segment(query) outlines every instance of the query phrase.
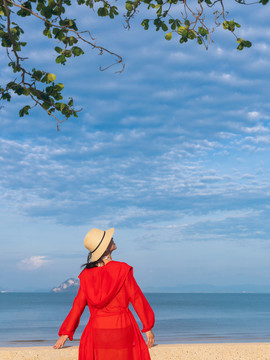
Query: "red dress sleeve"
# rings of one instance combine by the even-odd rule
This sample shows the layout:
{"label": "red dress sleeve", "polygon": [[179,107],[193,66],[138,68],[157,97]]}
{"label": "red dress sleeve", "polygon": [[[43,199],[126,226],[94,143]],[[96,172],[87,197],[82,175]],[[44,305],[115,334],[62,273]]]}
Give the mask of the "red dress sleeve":
{"label": "red dress sleeve", "polygon": [[76,296],[74,300],[72,308],[68,315],[61,326],[58,334],[59,336],[64,335],[68,335],[69,339],[73,341],[73,336],[75,331],[79,324],[81,315],[83,312],[86,305],[87,304],[86,299],[82,286],[81,285]]}
{"label": "red dress sleeve", "polygon": [[133,269],[131,269],[127,277],[125,285],[126,285],[126,289],[129,297],[129,299],[133,307],[140,319],[143,325],[143,329],[140,331],[145,332],[146,332],[152,329],[154,325],[155,321],[155,318],[154,313],[152,309],[137,283],[133,275]]}

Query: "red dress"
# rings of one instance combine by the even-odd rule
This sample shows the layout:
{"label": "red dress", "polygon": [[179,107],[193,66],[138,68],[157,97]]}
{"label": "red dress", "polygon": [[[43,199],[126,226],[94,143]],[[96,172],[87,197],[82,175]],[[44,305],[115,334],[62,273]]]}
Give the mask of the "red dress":
{"label": "red dress", "polygon": [[136,282],[133,276],[133,268],[125,263],[115,261],[111,261],[104,266],[83,270],[79,276],[80,280],[80,287],[77,295],[74,300],[72,308],[62,325],[59,331],[59,335],[68,335],[70,340],[73,340],[73,335],[79,323],[81,314],[87,304],[91,315],[89,321],[84,330],[80,340],[79,353],[79,360],[150,360],[148,348],[140,332],[137,322],[128,307],[131,302],[143,325],[142,333],[148,331],[154,326],[155,319],[153,311]]}

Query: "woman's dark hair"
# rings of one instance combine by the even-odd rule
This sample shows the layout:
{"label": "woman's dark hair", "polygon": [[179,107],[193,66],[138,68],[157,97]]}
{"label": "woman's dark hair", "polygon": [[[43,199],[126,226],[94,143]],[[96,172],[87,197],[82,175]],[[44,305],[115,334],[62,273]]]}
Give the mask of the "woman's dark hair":
{"label": "woman's dark hair", "polygon": [[83,269],[88,269],[96,267],[98,267],[98,263],[103,263],[103,265],[105,265],[104,260],[103,262],[102,258],[110,253],[109,249],[111,248],[112,243],[113,239],[112,238],[107,248],[100,258],[97,260],[93,262],[91,262],[91,253],[90,251],[87,257],[87,262],[84,264],[80,266],[85,268]]}

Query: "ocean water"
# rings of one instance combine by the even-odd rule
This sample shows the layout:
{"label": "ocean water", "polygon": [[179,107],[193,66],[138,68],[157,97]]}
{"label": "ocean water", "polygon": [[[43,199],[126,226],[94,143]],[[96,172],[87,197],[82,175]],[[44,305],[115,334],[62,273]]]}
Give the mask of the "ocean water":
{"label": "ocean water", "polygon": [[[157,343],[203,343],[226,342],[269,342],[270,336],[270,294],[189,294],[145,293],[156,315],[156,323],[154,329]],[[0,293],[0,346],[38,346],[53,345],[57,338],[58,329],[71,308],[75,294],[69,293]],[[77,346],[81,334],[89,318],[89,311],[86,307],[75,335],[73,344]]]}

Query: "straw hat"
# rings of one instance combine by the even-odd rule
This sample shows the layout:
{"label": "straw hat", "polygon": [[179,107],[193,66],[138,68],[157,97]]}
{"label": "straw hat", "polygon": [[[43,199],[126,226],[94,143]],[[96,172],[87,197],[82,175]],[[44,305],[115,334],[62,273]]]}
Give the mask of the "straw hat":
{"label": "straw hat", "polygon": [[109,230],[105,231],[93,228],[87,234],[84,239],[84,245],[91,253],[91,261],[93,262],[98,260],[103,254],[106,250],[112,238],[114,232],[114,228],[110,228]]}

